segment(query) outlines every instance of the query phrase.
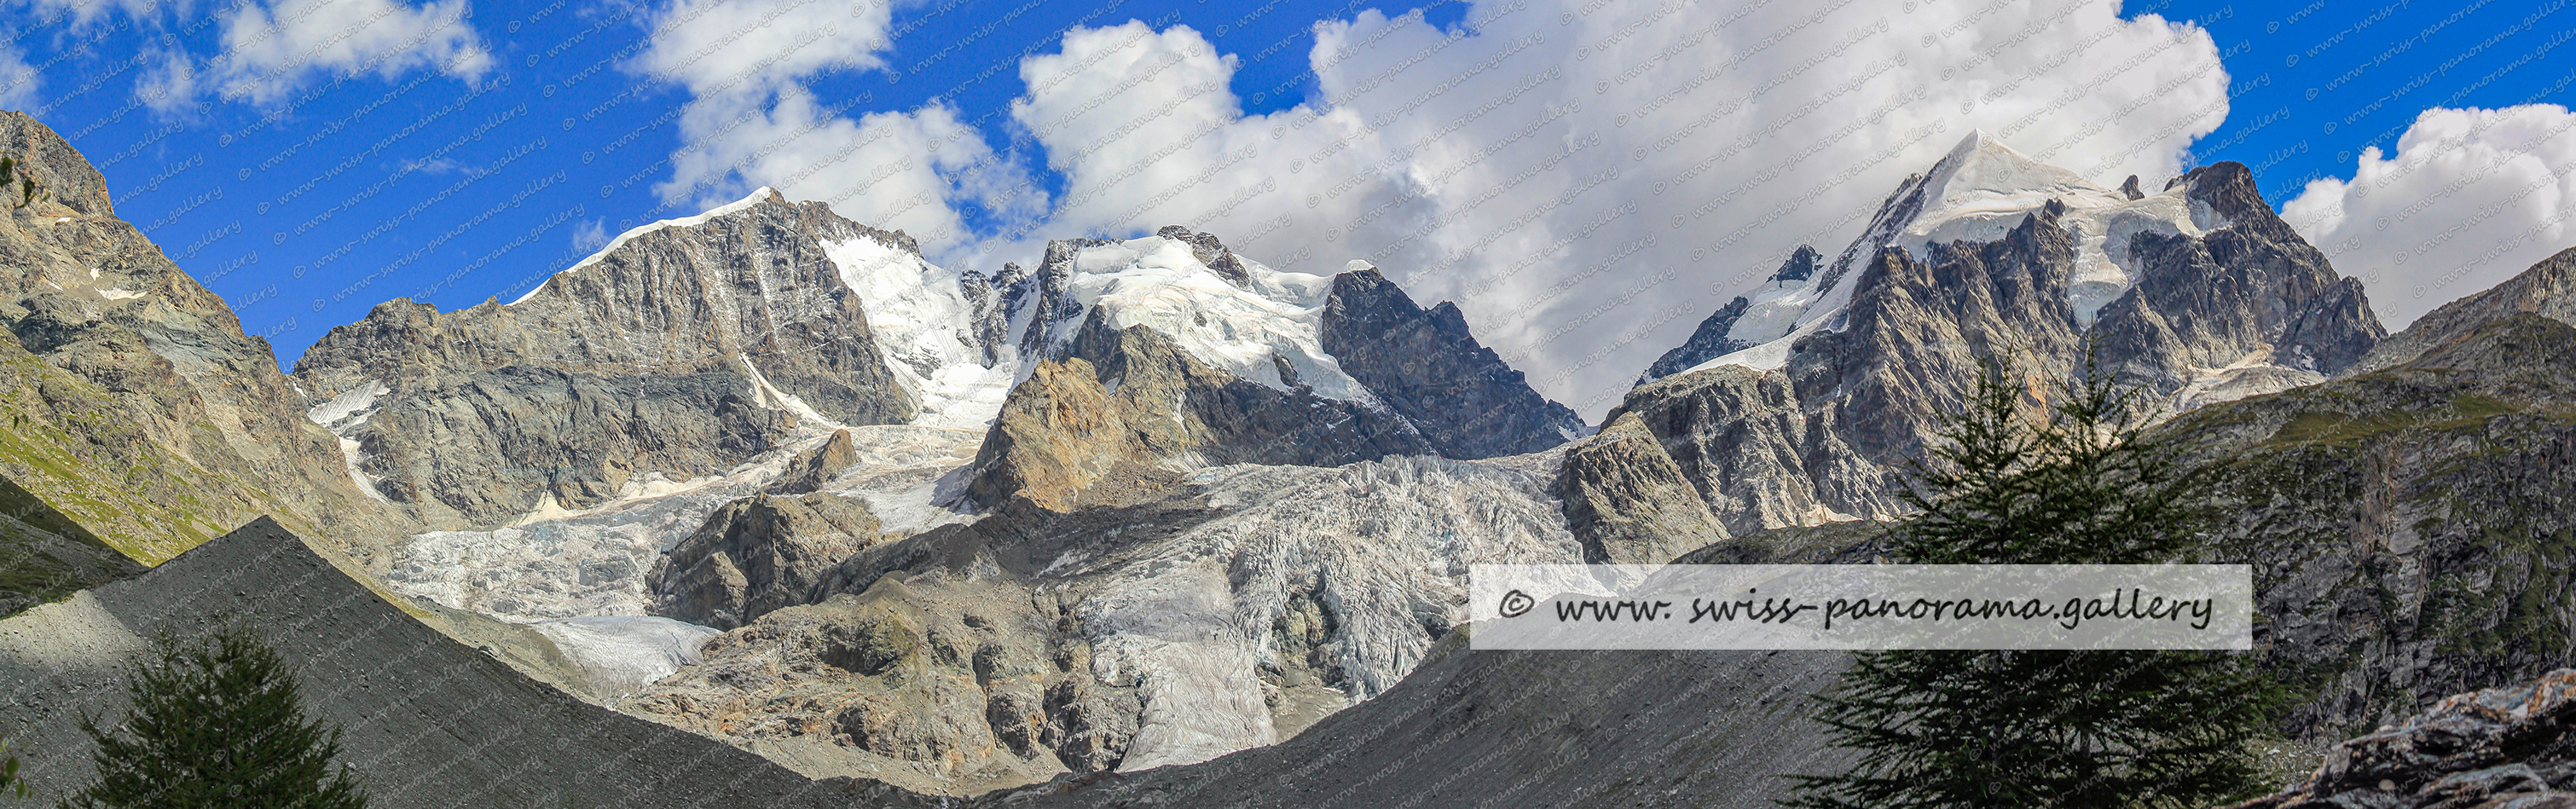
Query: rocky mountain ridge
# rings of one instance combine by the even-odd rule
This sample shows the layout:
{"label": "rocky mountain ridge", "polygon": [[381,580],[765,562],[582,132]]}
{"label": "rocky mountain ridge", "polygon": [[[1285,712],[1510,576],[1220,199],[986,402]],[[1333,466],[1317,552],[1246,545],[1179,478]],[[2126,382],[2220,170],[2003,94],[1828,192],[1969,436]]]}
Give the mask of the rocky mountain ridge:
{"label": "rocky mountain ridge", "polygon": [[118,218],[99,172],[63,138],[25,114],[0,111],[0,148],[45,195],[34,204],[0,213],[0,362],[1,473],[123,553],[148,563],[159,561],[265,513],[368,558],[381,558],[383,542],[408,525],[401,515],[369,498],[344,467],[335,438],[305,420],[305,407],[264,339],[246,334],[228,305],[173,264],[140,230]]}

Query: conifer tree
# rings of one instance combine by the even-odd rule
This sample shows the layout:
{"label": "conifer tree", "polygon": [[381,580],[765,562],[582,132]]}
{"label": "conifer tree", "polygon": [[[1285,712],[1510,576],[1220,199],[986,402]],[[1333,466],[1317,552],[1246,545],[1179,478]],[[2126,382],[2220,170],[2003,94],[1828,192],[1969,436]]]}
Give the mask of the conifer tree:
{"label": "conifer tree", "polygon": [[233,625],[194,645],[163,638],[157,659],[137,663],[129,672],[127,691],[131,704],[124,722],[114,727],[101,727],[93,717],[83,716],[80,727],[97,743],[93,756],[98,781],[61,803],[67,809],[182,809],[252,807],[267,809],[363,809],[366,796],[344,763],[334,772],[331,763],[339,751],[339,729],[305,717],[294,672],[278,653],[250,629]]}
{"label": "conifer tree", "polygon": [[[1819,718],[1833,744],[1859,754],[1848,774],[1803,777],[1787,805],[1807,809],[2115,807],[2201,807],[2262,791],[2252,741],[2268,734],[2279,691],[2253,667],[2251,653],[2117,650],[1895,650],[1860,653],[1835,687],[1817,696]],[[1886,537],[1892,561],[1921,564],[2142,564],[2199,562],[2209,481],[2180,462],[2174,448],[2147,434],[2142,396],[2087,360],[2082,376],[2045,387],[2047,404],[2025,404],[2041,392],[2007,383],[2001,363],[1989,361],[1960,410],[1946,417],[1924,458],[1911,465],[1917,485],[1902,495],[1918,514]]]}

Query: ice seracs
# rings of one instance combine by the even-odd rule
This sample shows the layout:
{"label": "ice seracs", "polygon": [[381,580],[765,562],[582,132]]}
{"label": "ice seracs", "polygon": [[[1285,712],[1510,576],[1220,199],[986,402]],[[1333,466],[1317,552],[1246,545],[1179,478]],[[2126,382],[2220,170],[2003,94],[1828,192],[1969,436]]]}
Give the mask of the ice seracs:
{"label": "ice seracs", "polygon": [[872,234],[861,235],[825,244],[826,253],[839,269],[842,281],[858,294],[876,340],[898,380],[919,401],[921,414],[913,423],[925,426],[981,426],[998,412],[1021,363],[1011,345],[997,346],[997,358],[988,366],[984,348],[977,339],[977,310],[966,294],[962,275],[932,264],[917,253]]}

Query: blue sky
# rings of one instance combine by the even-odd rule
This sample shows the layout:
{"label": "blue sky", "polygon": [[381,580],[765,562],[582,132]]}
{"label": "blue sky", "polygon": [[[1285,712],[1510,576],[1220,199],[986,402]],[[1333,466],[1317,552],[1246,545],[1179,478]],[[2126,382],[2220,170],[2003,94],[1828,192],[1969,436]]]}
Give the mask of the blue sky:
{"label": "blue sky", "polygon": [[[1033,260],[1046,237],[1129,234],[1172,221],[1202,226],[1273,266],[1332,273],[1353,257],[1378,262],[1423,299],[1459,299],[1480,333],[1554,395],[1596,417],[1642,366],[1801,241],[1837,250],[1864,209],[1975,126],[2109,185],[2134,172],[2154,183],[2191,163],[2240,160],[2346,272],[2369,278],[2391,325],[2566,246],[2576,138],[2552,124],[2576,95],[2576,13],[2563,2],[2331,3],[1876,0],[1805,4],[1501,0],[1415,5],[1362,2],[923,0],[648,0],[618,3],[367,0],[8,0],[0,105],[27,110],[70,139],[104,171],[119,211],[272,342],[286,365],[323,332],[397,296],[454,308],[517,295],[629,226],[692,213],[764,183],[825,197],[854,219],[915,230],[938,261],[980,269]],[[2371,205],[2416,202],[2401,226],[2511,245],[2433,285],[2372,257],[2410,245],[2369,226]],[[2401,139],[2436,107],[2451,135],[2396,160]],[[2397,199],[2367,188],[2469,188]],[[2471,221],[2484,193],[2512,212]]]}

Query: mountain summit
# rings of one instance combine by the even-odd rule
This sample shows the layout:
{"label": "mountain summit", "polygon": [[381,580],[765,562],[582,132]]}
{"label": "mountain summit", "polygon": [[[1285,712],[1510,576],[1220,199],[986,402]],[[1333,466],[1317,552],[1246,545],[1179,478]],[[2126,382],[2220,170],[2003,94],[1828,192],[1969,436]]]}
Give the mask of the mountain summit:
{"label": "mountain summit", "polygon": [[[2245,167],[2231,162],[2198,168],[2147,195],[2132,181],[2110,190],[2029,158],[1979,131],[1891,192],[1864,232],[1829,264],[1802,248],[1763,287],[1722,307],[1685,345],[1668,354],[1605,420],[1603,438],[1572,449],[1561,488],[1580,535],[1605,559],[1651,547],[1646,557],[1746,530],[1895,514],[1896,468],[1919,451],[1941,414],[1953,408],[1987,356],[2037,380],[2079,369],[2091,342],[2100,366],[2152,390],[2176,410],[2317,382],[2352,365],[2385,336],[2355,279],[2337,277],[2327,260],[2264,206]],[[1699,497],[1681,500],[1622,494],[1686,489]]]}

